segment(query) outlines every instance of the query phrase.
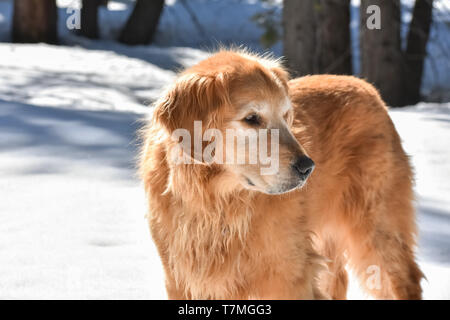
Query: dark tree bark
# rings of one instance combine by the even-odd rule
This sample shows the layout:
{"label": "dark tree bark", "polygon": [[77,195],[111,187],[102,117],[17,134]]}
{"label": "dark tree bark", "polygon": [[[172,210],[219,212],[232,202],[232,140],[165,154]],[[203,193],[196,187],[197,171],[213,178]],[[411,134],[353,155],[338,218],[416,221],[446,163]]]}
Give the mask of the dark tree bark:
{"label": "dark tree bark", "polygon": [[351,55],[350,22],[350,0],[284,0],[283,14],[284,34],[284,56],[286,57],[288,66],[296,76],[319,73],[348,74],[352,74]]}
{"label": "dark tree bark", "polygon": [[405,72],[404,76],[405,94],[405,99],[404,104],[407,105],[415,104],[420,101],[421,98],[420,91],[422,80],[424,62],[426,55],[426,48],[429,36],[432,19],[433,0],[416,0],[413,12],[413,17],[409,29],[407,40],[407,45],[405,55]]}
{"label": "dark tree bark", "polygon": [[80,33],[81,35],[92,39],[96,39],[99,37],[98,20],[98,7],[104,4],[104,0],[82,0],[81,19],[81,28]]}
{"label": "dark tree bark", "polygon": [[[402,50],[400,37],[401,15],[400,0],[387,1],[383,0],[361,0],[361,27],[360,31],[361,41],[361,59],[362,70],[361,75],[378,88],[383,99],[392,107],[397,107],[414,104],[420,101],[420,91],[424,60],[426,56],[426,50],[432,19],[432,0],[416,0],[413,12],[413,17],[409,29],[407,40],[406,51]],[[378,5],[381,10],[381,29],[369,30],[366,26],[367,15],[366,10],[368,5]]]}
{"label": "dark tree bark", "polygon": [[15,0],[14,3],[13,22],[12,33],[12,41],[22,43],[33,43],[44,42],[53,44],[57,43],[57,9],[55,0]]}
{"label": "dark tree bark", "polygon": [[337,74],[352,74],[352,59],[351,48],[350,25],[350,0],[316,0],[316,16],[317,26],[316,37],[317,41],[316,45],[316,49],[318,60],[318,68],[320,73]]}
{"label": "dark tree bark", "polygon": [[[402,71],[403,67],[403,54],[401,48],[401,36],[400,31],[401,23],[400,0],[361,0],[360,15],[361,19],[360,24],[361,64],[361,76],[373,84],[380,92],[383,99],[391,106],[398,106],[402,104],[403,96]],[[380,8],[381,16],[381,29],[369,29],[366,24],[369,16],[366,10],[369,5],[376,5]]]}
{"label": "dark tree bark", "polygon": [[152,42],[154,35],[156,31],[160,16],[161,16],[164,4],[164,0],[137,0],[134,9],[123,30],[120,36],[119,41],[123,43],[131,45],[148,44]]}

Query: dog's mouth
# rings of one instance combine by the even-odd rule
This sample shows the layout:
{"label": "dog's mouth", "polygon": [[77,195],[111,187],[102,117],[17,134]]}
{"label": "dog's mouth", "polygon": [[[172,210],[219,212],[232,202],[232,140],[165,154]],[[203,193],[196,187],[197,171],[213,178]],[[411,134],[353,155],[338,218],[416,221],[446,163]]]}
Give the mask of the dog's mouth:
{"label": "dog's mouth", "polygon": [[273,195],[278,195],[287,193],[295,190],[300,189],[306,184],[307,179],[301,179],[295,182],[287,183],[286,183],[279,185],[273,187],[269,189],[267,193]]}
{"label": "dog's mouth", "polygon": [[288,182],[273,186],[269,186],[268,188],[259,188],[249,177],[245,176],[244,176],[247,186],[250,189],[262,192],[271,195],[278,195],[287,193],[301,188],[306,184],[307,180],[308,179],[297,179],[293,181]]}
{"label": "dog's mouth", "polygon": [[246,180],[248,185],[252,187],[256,186],[255,185],[248,177],[245,177]]}

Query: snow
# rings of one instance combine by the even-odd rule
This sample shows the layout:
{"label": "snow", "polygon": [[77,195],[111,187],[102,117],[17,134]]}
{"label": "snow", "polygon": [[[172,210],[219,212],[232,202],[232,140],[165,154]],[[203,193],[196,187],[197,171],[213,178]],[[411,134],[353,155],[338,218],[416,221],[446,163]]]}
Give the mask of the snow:
{"label": "snow", "polygon": [[[150,237],[144,216],[146,212],[145,195],[135,173],[135,159],[137,147],[136,131],[151,110],[148,106],[174,78],[176,70],[209,56],[207,51],[193,47],[192,43],[174,46],[147,46],[127,47],[109,40],[94,41],[76,37],[60,26],[63,46],[0,43],[0,176],[0,299],[166,299],[161,263]],[[421,103],[416,106],[390,111],[391,115],[415,166],[418,218],[420,232],[418,254],[420,264],[428,279],[423,282],[425,299],[450,299],[450,116],[450,103]],[[11,1],[0,0],[0,41],[7,40],[10,21]],[[112,11],[102,11],[103,19],[114,19],[116,28],[129,8],[122,2],[110,1]],[[364,298],[355,281],[351,281],[349,298]],[[217,39],[224,40],[220,35],[226,17],[218,15]],[[208,7],[218,3],[196,0]],[[251,35],[243,32],[241,39],[248,40]],[[251,1],[235,1],[246,5],[250,6]],[[119,29],[103,31],[112,34]],[[241,32],[230,31],[229,36]],[[239,13],[237,20],[245,18]]]}

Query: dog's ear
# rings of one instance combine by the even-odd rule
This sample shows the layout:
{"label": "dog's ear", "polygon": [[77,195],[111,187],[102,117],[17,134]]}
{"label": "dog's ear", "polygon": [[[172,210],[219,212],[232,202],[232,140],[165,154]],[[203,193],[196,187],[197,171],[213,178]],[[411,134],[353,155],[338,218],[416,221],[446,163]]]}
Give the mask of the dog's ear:
{"label": "dog's ear", "polygon": [[228,88],[224,74],[203,76],[193,73],[181,75],[175,82],[166,92],[164,96],[157,102],[154,112],[154,119],[165,127],[169,132],[173,132],[174,130],[183,128],[192,131],[194,121],[203,121],[203,128],[210,127],[213,121],[217,120],[216,111],[222,106],[229,103],[229,95]]}
{"label": "dog's ear", "polygon": [[288,82],[290,79],[289,73],[281,66],[276,66],[278,67],[273,67],[270,69],[273,73],[280,81],[284,88],[288,91]]}

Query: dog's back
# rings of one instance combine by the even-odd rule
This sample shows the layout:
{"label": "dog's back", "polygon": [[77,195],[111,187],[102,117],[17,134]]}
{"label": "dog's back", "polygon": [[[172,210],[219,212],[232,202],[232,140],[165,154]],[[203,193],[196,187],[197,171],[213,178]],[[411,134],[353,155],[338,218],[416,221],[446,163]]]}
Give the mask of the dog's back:
{"label": "dog's back", "polygon": [[[384,104],[375,88],[365,81],[349,76],[318,75],[294,79],[289,82],[290,94],[296,113],[296,120],[293,131],[317,164],[315,174],[310,180],[308,189],[309,218],[317,235],[316,246],[321,253],[333,261],[329,266],[333,276],[323,279],[323,286],[333,298],[345,298],[347,278],[344,267],[347,262],[354,266],[364,285],[372,274],[371,270],[380,270],[380,285],[375,288],[365,288],[378,298],[421,298],[420,281],[422,274],[414,261],[414,251],[416,229],[413,202],[413,173],[397,133]],[[305,126],[310,135],[303,134]],[[344,256],[346,252],[348,260]]]}

